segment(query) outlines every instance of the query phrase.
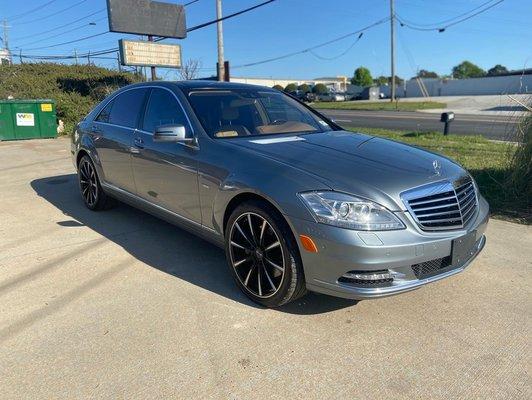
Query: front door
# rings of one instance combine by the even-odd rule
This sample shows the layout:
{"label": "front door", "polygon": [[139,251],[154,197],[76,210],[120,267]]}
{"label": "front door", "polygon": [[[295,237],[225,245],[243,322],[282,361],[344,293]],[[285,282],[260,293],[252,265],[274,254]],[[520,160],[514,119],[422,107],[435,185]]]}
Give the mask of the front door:
{"label": "front door", "polygon": [[103,171],[103,180],[107,183],[132,193],[136,192],[131,163],[131,153],[135,131],[142,109],[148,89],[144,88],[130,89],[120,94],[108,103],[93,122],[91,128],[91,134]]}
{"label": "front door", "polygon": [[201,223],[201,212],[199,202],[197,167],[197,155],[199,148],[179,143],[165,142],[155,142],[152,137],[157,126],[176,124],[184,125],[188,135],[192,136],[192,131],[184,112],[173,93],[167,89],[159,88],[153,88],[149,96],[140,129],[136,131],[134,142],[136,149],[133,153],[132,161],[133,171],[137,189],[137,195],[151,202],[197,223]]}

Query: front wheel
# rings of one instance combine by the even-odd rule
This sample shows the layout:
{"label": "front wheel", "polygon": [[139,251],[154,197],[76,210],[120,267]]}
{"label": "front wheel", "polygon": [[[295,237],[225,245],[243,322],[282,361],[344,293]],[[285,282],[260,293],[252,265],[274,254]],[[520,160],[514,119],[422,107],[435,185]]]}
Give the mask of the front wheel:
{"label": "front wheel", "polygon": [[266,203],[258,201],[250,201],[240,205],[234,210],[229,219],[226,230],[226,255],[228,263],[238,286],[249,298],[258,303],[267,307],[277,307],[303,296],[306,292],[303,270],[297,246],[288,225],[279,213]]}

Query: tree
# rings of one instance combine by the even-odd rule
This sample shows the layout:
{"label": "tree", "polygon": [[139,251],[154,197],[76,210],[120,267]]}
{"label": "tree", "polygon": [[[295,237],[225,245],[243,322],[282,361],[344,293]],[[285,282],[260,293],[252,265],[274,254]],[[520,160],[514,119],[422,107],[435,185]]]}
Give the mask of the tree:
{"label": "tree", "polygon": [[507,68],[504,66],[500,64],[495,65],[495,66],[488,70],[487,75],[490,76],[496,76],[506,74],[509,72]]}
{"label": "tree", "polygon": [[284,90],[287,92],[292,92],[296,90],[297,90],[297,84],[295,83],[291,83],[287,85]]}
{"label": "tree", "polygon": [[420,78],[439,78],[438,74],[435,72],[422,69],[418,71],[417,77]]}
{"label": "tree", "polygon": [[463,79],[470,78],[481,77],[486,75],[486,73],[483,69],[476,65],[468,61],[464,61],[452,68],[452,76],[457,79]]}
{"label": "tree", "polygon": [[328,92],[328,90],[327,86],[322,83],[318,83],[312,88],[312,92],[316,94],[324,94]]}
{"label": "tree", "polygon": [[358,67],[354,72],[354,76],[351,80],[351,84],[364,87],[370,86],[373,84],[373,80],[370,73],[369,69],[366,68],[361,66],[362,67]]}
{"label": "tree", "polygon": [[[403,85],[404,81],[404,80],[396,75],[395,76],[395,84],[398,85]],[[391,85],[391,77],[389,81],[390,83]]]}
{"label": "tree", "polygon": [[273,89],[280,90],[278,91],[283,91],[284,89],[281,85],[277,84],[273,86]]}
{"label": "tree", "polygon": [[199,60],[195,59],[189,59],[183,64],[181,69],[179,71],[180,76],[182,80],[187,80],[196,79],[198,76],[199,69],[201,68],[201,63]]}
{"label": "tree", "polygon": [[310,87],[306,83],[302,83],[304,84],[299,85],[297,89],[303,92],[303,93],[307,93],[311,91]]}
{"label": "tree", "polygon": [[[384,85],[391,84],[391,77],[381,76],[377,77],[379,78],[374,79],[374,83],[377,85]],[[402,85],[404,82],[404,80],[396,75],[395,77],[395,81],[396,85]]]}
{"label": "tree", "polygon": [[374,79],[374,83],[377,85],[384,85],[388,84],[389,80],[389,78],[381,75],[381,76],[378,77]]}

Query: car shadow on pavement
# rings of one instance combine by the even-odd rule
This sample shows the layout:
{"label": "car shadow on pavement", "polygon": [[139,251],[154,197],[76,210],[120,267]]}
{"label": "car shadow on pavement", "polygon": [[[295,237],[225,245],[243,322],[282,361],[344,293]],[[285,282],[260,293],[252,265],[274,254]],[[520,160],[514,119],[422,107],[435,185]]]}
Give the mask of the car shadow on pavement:
{"label": "car shadow on pavement", "polygon": [[[147,265],[217,294],[251,307],[259,307],[240,292],[233,280],[227,266],[223,250],[186,231],[141,211],[122,203],[109,211],[94,212],[87,209],[82,202],[77,184],[77,178],[74,174],[35,179],[31,184],[36,193],[61,211],[65,215],[65,219],[56,223],[65,229],[78,229],[84,225],[120,246],[135,258]],[[309,293],[308,295],[276,310],[288,313],[305,315],[324,313],[355,305],[356,301],[337,298],[319,294]]]}

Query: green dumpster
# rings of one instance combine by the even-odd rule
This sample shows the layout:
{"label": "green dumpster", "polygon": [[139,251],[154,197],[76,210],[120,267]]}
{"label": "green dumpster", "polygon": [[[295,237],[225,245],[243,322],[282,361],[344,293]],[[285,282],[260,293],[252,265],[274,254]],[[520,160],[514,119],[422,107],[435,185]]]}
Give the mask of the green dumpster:
{"label": "green dumpster", "polygon": [[55,138],[57,135],[57,125],[55,101],[47,99],[40,99],[36,100],[0,100],[0,140],[13,140],[39,138]]}

